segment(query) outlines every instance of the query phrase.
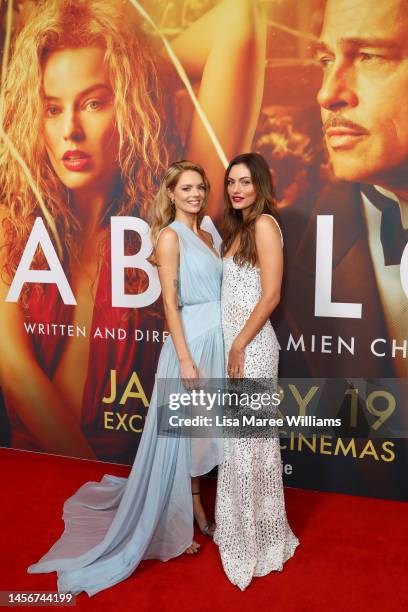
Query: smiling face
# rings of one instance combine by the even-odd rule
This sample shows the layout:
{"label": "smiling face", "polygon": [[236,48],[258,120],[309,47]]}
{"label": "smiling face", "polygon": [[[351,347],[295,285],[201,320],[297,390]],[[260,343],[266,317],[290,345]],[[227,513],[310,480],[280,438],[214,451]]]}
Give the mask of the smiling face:
{"label": "smiling face", "polygon": [[46,148],[50,161],[55,172],[65,186],[73,190],[87,190],[98,192],[111,190],[118,172],[119,135],[116,128],[113,96],[104,59],[104,51],[100,48],[90,48],[68,49],[52,52],[48,57],[43,67],[43,134]]}
{"label": "smiling face", "polygon": [[322,86],[318,94],[327,146],[336,176],[344,180],[374,183],[390,188],[408,185],[408,8],[406,0],[328,0],[318,54],[324,72]]}
{"label": "smiling face", "polygon": [[257,194],[255,186],[253,183],[250,171],[246,165],[241,163],[232,166],[227,181],[227,191],[231,204],[234,209],[243,211],[250,208],[255,202]]}
{"label": "smiling face", "polygon": [[178,181],[173,191],[170,191],[169,196],[173,199],[176,209],[176,214],[179,210],[182,213],[193,214],[197,214],[201,209],[205,201],[206,193],[206,188],[202,177],[199,172],[191,170],[187,170],[181,173]]}

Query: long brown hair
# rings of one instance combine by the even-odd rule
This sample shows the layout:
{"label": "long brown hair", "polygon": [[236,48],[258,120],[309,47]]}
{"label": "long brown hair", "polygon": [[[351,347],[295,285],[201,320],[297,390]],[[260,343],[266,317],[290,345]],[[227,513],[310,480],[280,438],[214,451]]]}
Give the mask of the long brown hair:
{"label": "long brown hair", "polygon": [[[233,258],[238,265],[250,264],[255,266],[257,262],[257,256],[255,240],[255,221],[258,216],[264,213],[271,215],[278,221],[278,216],[276,210],[276,202],[271,174],[267,163],[263,156],[257,153],[247,153],[236,156],[231,162],[225,172],[224,183],[224,202],[225,206],[224,213],[223,238],[221,249],[222,257],[229,249],[238,235],[240,239],[238,248]],[[249,169],[252,181],[256,191],[256,198],[248,216],[245,220],[241,211],[233,208],[228,192],[228,180],[232,166],[243,164]]]}
{"label": "long brown hair", "polygon": [[210,188],[210,184],[203,168],[197,163],[186,160],[181,160],[171,164],[167,170],[161,182],[160,187],[152,203],[150,211],[151,238],[153,246],[153,252],[149,260],[151,263],[155,263],[155,247],[160,230],[170,224],[175,218],[176,209],[170,198],[169,191],[172,192],[178,183],[182,174],[186,171],[194,171],[200,174],[205,187],[205,199],[203,205],[198,214],[198,228],[203,218],[205,208],[207,204]]}

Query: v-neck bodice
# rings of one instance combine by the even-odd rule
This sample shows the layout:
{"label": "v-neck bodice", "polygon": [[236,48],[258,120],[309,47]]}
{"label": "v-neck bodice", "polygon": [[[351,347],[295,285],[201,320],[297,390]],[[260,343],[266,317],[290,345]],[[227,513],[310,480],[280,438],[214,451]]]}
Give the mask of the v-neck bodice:
{"label": "v-neck bodice", "polygon": [[174,221],[169,226],[177,233],[179,240],[180,254],[179,277],[179,301],[181,306],[204,303],[221,300],[222,260],[212,253],[208,245],[195,234],[192,230],[183,223],[179,221]]}

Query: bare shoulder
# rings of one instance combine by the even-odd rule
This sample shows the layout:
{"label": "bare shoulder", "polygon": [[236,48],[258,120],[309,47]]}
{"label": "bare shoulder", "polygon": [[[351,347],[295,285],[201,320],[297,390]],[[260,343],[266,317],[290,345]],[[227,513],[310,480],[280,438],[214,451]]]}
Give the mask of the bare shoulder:
{"label": "bare shoulder", "polygon": [[255,221],[255,235],[261,239],[271,239],[275,236],[279,238],[279,241],[281,241],[281,232],[280,227],[278,222],[275,218],[271,216],[266,214],[262,214],[257,217]]}
{"label": "bare shoulder", "polygon": [[166,227],[161,231],[159,236],[157,242],[156,250],[164,255],[169,255],[173,254],[178,253],[179,249],[179,244],[177,232],[175,232],[171,227]]}

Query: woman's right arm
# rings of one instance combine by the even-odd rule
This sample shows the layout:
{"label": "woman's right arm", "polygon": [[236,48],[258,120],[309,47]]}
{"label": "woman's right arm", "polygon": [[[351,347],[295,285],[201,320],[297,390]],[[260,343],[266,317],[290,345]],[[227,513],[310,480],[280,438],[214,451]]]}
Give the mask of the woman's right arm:
{"label": "woman's right arm", "polygon": [[8,287],[0,281],[0,318],[2,322],[2,332],[0,336],[0,350],[1,354],[0,375],[1,386],[7,403],[12,407],[44,452],[95,459],[95,454],[81,430],[78,420],[66,406],[53,384],[37,362],[31,342],[24,331],[23,318],[18,304],[4,302]]}
{"label": "woman's right arm", "polygon": [[[67,407],[51,381],[39,365],[31,342],[24,330],[24,320],[19,304],[5,301],[9,288],[0,276],[0,319],[2,323],[0,338],[0,383],[6,403],[10,405],[41,448],[49,453],[95,459],[95,455],[80,427],[78,420]],[[0,271],[4,268],[5,249],[0,249]],[[3,245],[2,235],[0,241]]]}
{"label": "woman's right arm", "polygon": [[181,379],[186,381],[198,378],[198,370],[191,356],[185,337],[182,323],[179,311],[178,294],[178,280],[179,258],[180,257],[178,235],[170,228],[165,228],[160,234],[156,248],[156,258],[160,282],[162,290],[162,295],[166,320],[176,351],[179,360],[180,368],[180,375]]}
{"label": "woman's right arm", "polygon": [[[241,152],[250,150],[260,112],[264,87],[267,21],[265,4],[252,0],[222,0],[170,42],[174,51],[191,79],[199,84],[198,99],[219,141],[228,161]],[[186,157],[204,166],[212,187],[207,214],[214,218],[221,218],[223,209],[222,199],[225,168],[219,158],[198,114],[194,112],[186,145]]]}

